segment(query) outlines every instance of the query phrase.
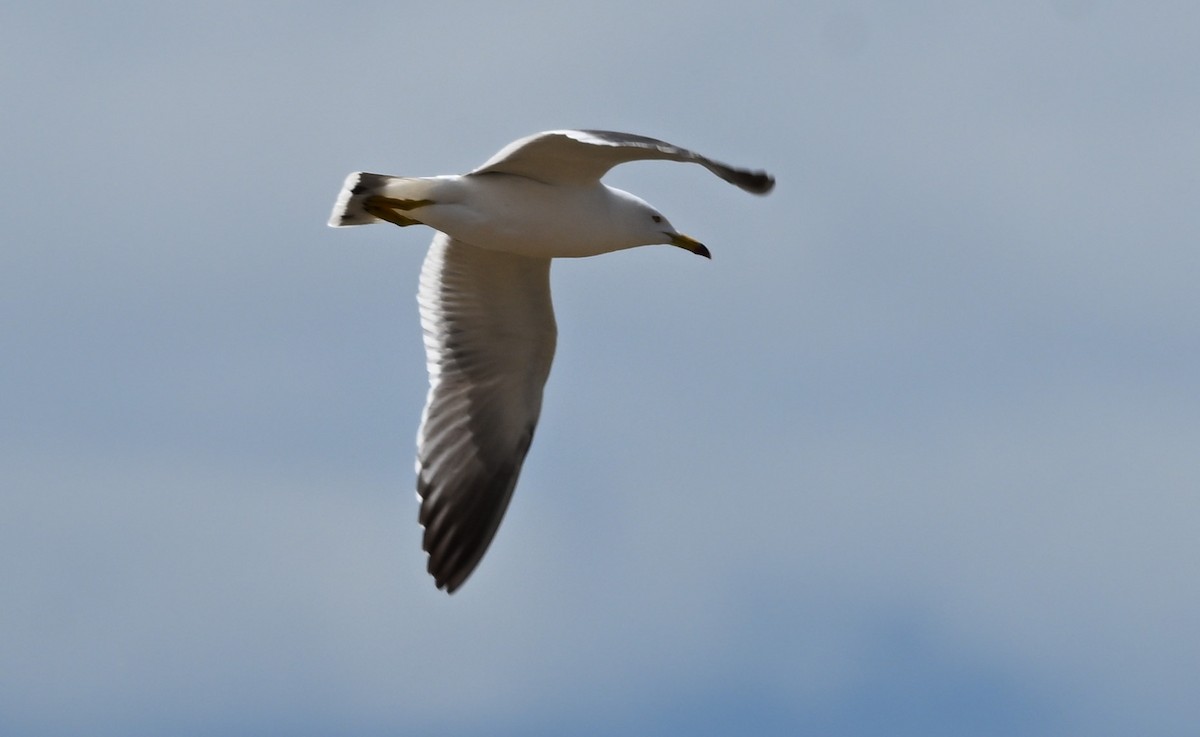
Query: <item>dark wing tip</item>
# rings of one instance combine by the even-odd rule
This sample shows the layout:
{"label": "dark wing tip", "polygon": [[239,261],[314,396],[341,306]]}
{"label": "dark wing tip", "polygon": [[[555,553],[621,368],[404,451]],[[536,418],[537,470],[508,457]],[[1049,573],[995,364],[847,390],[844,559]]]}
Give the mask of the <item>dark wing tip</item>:
{"label": "dark wing tip", "polygon": [[759,195],[765,195],[773,190],[776,178],[764,171],[753,171],[723,166],[723,170],[713,170],[720,176],[727,181],[748,192]]}
{"label": "dark wing tip", "polygon": [[428,502],[433,496],[433,486],[422,473],[418,478],[418,494],[423,499],[419,514],[419,521],[424,530],[422,546],[427,555],[427,572],[433,577],[436,588],[451,595],[467,580],[480,561],[490,541],[490,536],[479,528],[479,521],[475,514],[462,514],[462,510],[447,509],[436,503]]}
{"label": "dark wing tip", "polygon": [[417,491],[421,502],[418,519],[424,530],[422,546],[428,556],[427,571],[434,579],[436,587],[452,594],[473,574],[490,546],[510,501],[525,457],[531,444],[535,426],[530,424],[520,439],[512,457],[485,468],[468,478],[463,488],[449,494],[438,493],[448,490],[438,488],[438,482],[430,477],[423,462],[417,478]]}
{"label": "dark wing tip", "polygon": [[764,195],[772,191],[775,185],[775,178],[771,175],[762,171],[758,171],[749,173],[747,184],[743,187],[747,190],[755,194]]}

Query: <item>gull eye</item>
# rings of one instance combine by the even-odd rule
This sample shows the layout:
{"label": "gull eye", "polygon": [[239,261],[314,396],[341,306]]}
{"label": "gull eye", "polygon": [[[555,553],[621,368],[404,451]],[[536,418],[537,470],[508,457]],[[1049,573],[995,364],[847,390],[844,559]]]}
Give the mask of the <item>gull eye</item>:
{"label": "gull eye", "polygon": [[653,222],[657,223],[661,223],[663,222],[663,218],[662,216],[657,214],[653,214],[652,217]]}

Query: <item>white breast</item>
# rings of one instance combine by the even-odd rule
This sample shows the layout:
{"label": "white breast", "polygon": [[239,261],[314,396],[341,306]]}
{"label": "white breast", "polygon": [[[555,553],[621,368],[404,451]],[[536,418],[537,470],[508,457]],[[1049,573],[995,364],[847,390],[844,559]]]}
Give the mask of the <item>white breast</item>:
{"label": "white breast", "polygon": [[447,179],[434,196],[436,204],[412,212],[418,219],[458,240],[483,248],[534,257],[574,257],[594,255],[644,244],[644,240],[634,237],[623,225],[631,196],[598,183],[581,186],[547,185],[524,177],[504,174],[480,174]]}

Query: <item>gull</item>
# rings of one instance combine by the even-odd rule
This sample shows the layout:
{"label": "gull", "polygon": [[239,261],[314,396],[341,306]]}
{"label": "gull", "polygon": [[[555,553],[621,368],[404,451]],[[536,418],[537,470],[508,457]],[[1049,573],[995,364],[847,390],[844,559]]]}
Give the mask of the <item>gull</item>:
{"label": "gull", "polygon": [[630,193],[603,184],[600,179],[615,165],[638,160],[693,162],[746,191],[762,195],[772,190],[775,178],[764,172],[733,167],[663,141],[633,134],[593,130],[553,130],[518,139],[466,175],[399,177],[360,172],[347,176],[328,223],[334,228],[386,221],[402,227],[423,224],[437,230],[420,272],[418,298],[430,386],[418,433],[416,467],[423,546],[436,587],[453,594],[475,570],[494,537],[511,498],[535,430],[556,345],[557,328],[551,301],[549,275],[552,258],[590,256],[645,245],[668,244],[711,259],[704,244],[678,232],[657,209]]}

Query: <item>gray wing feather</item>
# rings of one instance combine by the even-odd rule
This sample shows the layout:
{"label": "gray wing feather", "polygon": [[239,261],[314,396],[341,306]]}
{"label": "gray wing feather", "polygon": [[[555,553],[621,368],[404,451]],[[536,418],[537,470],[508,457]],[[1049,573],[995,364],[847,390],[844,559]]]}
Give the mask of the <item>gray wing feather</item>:
{"label": "gray wing feather", "polygon": [[611,168],[622,163],[639,160],[668,160],[700,164],[722,179],[754,194],[766,194],[774,187],[774,178],[765,172],[737,168],[663,141],[634,134],[592,130],[560,130],[540,133],[512,142],[471,174],[492,172],[516,174],[548,183],[567,184],[584,184],[598,180]]}
{"label": "gray wing feather", "polygon": [[452,593],[467,579],[486,551],[507,508],[540,414],[542,391],[551,366],[556,342],[556,328],[549,291],[549,261],[475,248],[440,233],[436,235],[422,268],[418,296],[431,385],[418,436],[417,490],[421,503],[419,519],[424,528],[423,547],[429,556],[428,568],[438,586]]}

